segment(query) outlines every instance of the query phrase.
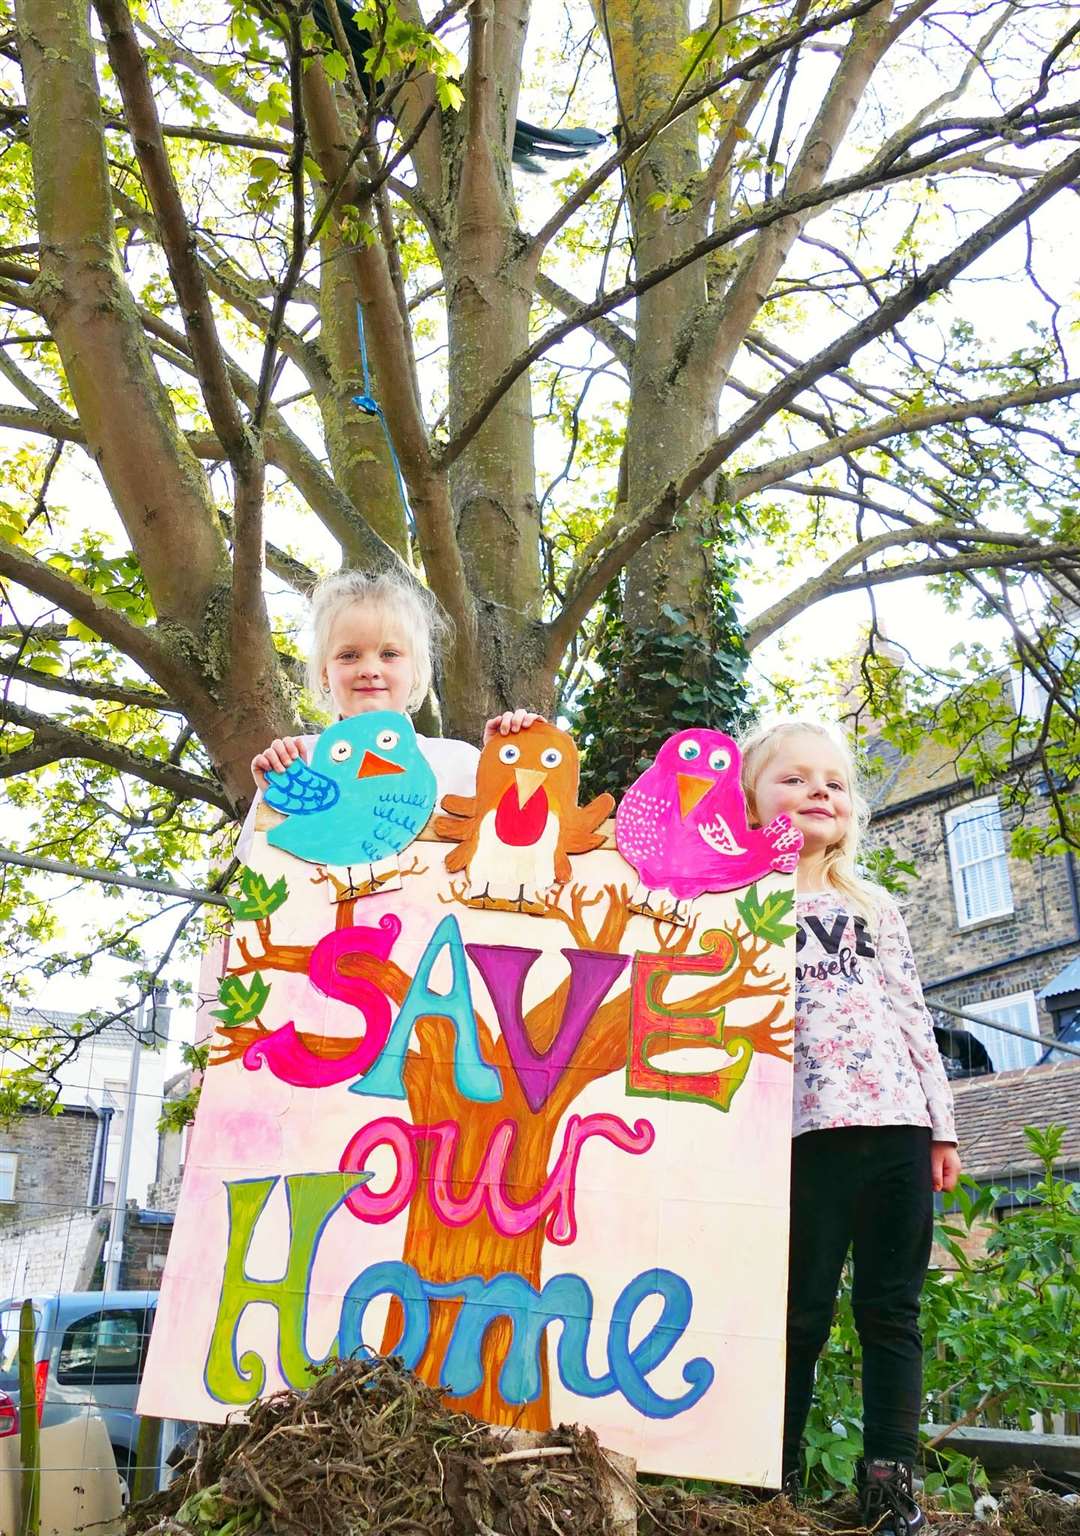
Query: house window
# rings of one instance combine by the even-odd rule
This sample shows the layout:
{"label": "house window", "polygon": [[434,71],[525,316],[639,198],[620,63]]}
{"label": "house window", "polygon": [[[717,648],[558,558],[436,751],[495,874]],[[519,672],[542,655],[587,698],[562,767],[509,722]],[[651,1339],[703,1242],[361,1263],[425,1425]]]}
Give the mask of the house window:
{"label": "house window", "polygon": [[1018,717],[1029,722],[1040,723],[1044,716],[1049,696],[1043,683],[1025,668],[1013,667],[1010,673],[1010,682],[1015,711]]}
{"label": "house window", "polygon": [[966,1019],[964,1027],[986,1047],[994,1071],[1016,1070],[1035,1064],[1044,1054],[1045,1044],[1023,1039],[990,1027],[992,1023],[1000,1023],[1038,1035],[1038,1017],[1034,991],[1020,993],[966,1006],[964,1011],[988,1022],[982,1025]]}
{"label": "house window", "polygon": [[9,1151],[1,1151],[0,1156],[0,1202],[12,1202],[15,1197],[15,1186],[18,1157],[16,1153]]}
{"label": "house window", "polygon": [[961,926],[1012,913],[1013,905],[1004,834],[997,797],[989,797],[957,808],[946,815],[945,827],[958,920]]}

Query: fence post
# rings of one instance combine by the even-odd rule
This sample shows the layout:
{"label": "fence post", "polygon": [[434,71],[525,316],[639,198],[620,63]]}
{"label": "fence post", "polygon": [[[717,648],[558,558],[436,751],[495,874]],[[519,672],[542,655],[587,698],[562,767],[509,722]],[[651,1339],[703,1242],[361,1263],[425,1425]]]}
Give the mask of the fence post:
{"label": "fence post", "polygon": [[21,1477],[19,1536],[40,1536],[40,1443],[35,1371],[35,1323],[33,1303],[28,1299],[23,1301],[20,1317],[19,1346],[19,1392]]}
{"label": "fence post", "polygon": [[141,1418],[137,1435],[131,1493],[131,1503],[137,1503],[157,1491],[159,1478],[162,1424],[161,1419],[145,1415]]}

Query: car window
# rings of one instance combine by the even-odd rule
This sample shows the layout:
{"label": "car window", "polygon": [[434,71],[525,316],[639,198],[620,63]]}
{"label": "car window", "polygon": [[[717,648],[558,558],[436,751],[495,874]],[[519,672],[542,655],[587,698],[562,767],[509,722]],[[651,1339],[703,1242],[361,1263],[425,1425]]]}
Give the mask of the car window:
{"label": "car window", "polygon": [[62,1337],[56,1374],[59,1383],[87,1382],[138,1382],[151,1323],[147,1313],[140,1308],[128,1310],[108,1310],[84,1316],[69,1326]]}
{"label": "car window", "polygon": [[[0,1309],[0,1379],[18,1377],[18,1357],[21,1305],[15,1305]],[[35,1331],[40,1325],[40,1313],[35,1309],[34,1315]]]}

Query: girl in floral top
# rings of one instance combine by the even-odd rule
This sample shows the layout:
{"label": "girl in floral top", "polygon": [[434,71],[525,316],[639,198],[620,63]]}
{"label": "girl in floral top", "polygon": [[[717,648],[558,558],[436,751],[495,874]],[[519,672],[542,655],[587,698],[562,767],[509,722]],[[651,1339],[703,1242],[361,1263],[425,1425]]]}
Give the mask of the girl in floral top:
{"label": "girl in floral top", "polygon": [[922,1398],[922,1341],[918,1323],[920,1295],[932,1246],[933,1192],[954,1188],[960,1170],[951,1098],[902,917],[886,892],[857,875],[855,860],[860,828],[866,817],[849,750],[820,726],[796,721],[760,730],[743,744],[743,785],[752,821],[762,826],[784,812],[804,836],[797,877],[794,1111],[784,1444],[784,1489],[797,1491],[800,1443],[811,1401],[816,1360],[828,1337],[840,1275],[849,1249],[853,1249],[853,1309],[863,1351],[864,1458],[859,1467],[859,1490],[866,1522],[885,1536],[910,1536],[927,1524],[911,1490]]}

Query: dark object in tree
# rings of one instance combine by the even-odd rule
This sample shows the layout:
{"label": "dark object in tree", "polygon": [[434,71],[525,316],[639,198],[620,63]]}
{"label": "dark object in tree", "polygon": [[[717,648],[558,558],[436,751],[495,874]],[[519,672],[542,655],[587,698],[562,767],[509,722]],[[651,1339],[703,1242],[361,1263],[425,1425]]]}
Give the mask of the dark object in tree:
{"label": "dark object in tree", "polygon": [[[605,142],[606,135],[590,128],[551,129],[538,126],[518,119],[515,123],[512,157],[514,163],[529,173],[542,174],[545,168],[540,160],[562,161],[580,158]],[[355,14],[349,0],[337,0],[338,13],[364,90],[370,95],[381,93],[379,82],[373,82],[367,68],[367,57],[373,46],[373,36],[356,25]],[[324,0],[315,0],[312,13],[317,25],[330,39],[334,36]]]}
{"label": "dark object in tree", "polygon": [[513,162],[523,169],[534,174],[542,174],[545,168],[534,157],[553,161],[577,159],[605,142],[605,135],[589,128],[560,129],[547,129],[516,119],[512,153]]}

